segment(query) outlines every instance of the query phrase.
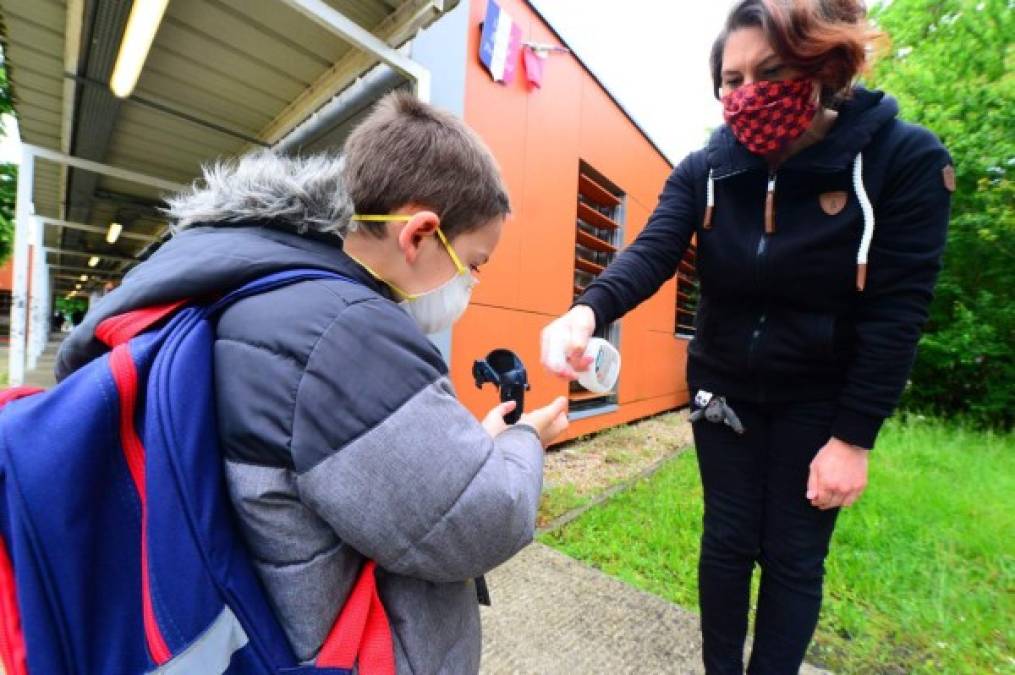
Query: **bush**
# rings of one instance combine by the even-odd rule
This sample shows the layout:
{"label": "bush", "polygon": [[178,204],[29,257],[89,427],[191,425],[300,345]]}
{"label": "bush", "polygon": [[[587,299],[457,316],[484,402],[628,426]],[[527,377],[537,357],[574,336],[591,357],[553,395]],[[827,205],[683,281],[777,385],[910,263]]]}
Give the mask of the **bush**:
{"label": "bush", "polygon": [[1011,427],[1015,402],[1015,371],[1012,354],[1015,336],[1015,184],[1010,177],[1015,165],[1015,77],[1011,69],[1015,18],[1009,0],[899,0],[877,4],[872,17],[892,40],[892,52],[878,62],[869,82],[899,99],[902,118],[925,126],[940,136],[953,158],[957,176],[947,248],[931,316],[903,403],[907,408],[949,416],[960,415],[985,426]]}
{"label": "bush", "polygon": [[921,342],[919,354],[903,402],[905,408],[946,417],[963,417],[982,426],[1010,428],[1015,420],[1015,364],[1012,357],[1011,327],[1015,321],[1015,310],[1010,303],[1000,303],[992,293],[983,290],[968,304],[957,300],[952,309],[952,322],[925,335]]}

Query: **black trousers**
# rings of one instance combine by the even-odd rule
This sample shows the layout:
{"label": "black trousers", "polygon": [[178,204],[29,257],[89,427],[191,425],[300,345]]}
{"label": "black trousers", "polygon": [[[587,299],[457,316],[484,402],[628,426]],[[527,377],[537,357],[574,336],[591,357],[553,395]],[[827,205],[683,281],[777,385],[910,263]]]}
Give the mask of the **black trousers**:
{"label": "black trousers", "polygon": [[751,579],[756,563],[761,570],[753,649],[747,673],[760,675],[797,673],[816,626],[821,603],[825,561],[838,510],[820,511],[805,499],[810,463],[819,449],[828,441],[836,407],[832,401],[785,404],[757,404],[729,401],[746,428],[740,436],[727,426],[702,420],[694,423],[694,435],[704,494],[704,525],[699,562],[699,598],[702,625],[704,665],[708,674],[743,673],[743,652],[747,629]]}

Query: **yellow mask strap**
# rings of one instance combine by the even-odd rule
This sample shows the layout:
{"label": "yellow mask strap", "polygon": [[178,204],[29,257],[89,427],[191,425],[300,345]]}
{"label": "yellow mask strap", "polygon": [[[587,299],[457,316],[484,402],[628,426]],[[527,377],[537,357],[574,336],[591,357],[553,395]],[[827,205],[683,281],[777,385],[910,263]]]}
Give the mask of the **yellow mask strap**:
{"label": "yellow mask strap", "polygon": [[[376,215],[372,214],[364,215],[358,214],[351,217],[352,221],[365,222],[387,222],[394,221],[407,222],[415,216],[408,214],[398,214]],[[450,244],[439,225],[436,230],[437,236],[448,252],[459,274],[466,274],[468,271],[462,262],[454,249]]]}
{"label": "yellow mask strap", "polygon": [[[351,220],[361,222],[387,222],[394,221],[407,222],[415,216],[408,214],[396,214],[380,215],[368,214],[364,215],[358,214],[352,216]],[[449,254],[459,274],[466,274],[468,271],[447,239],[439,225],[436,230],[437,236]],[[376,279],[386,284],[402,298],[410,301],[420,297],[420,295],[407,293],[391,283],[385,280],[363,262],[353,258],[359,264]]]}
{"label": "yellow mask strap", "polygon": [[445,247],[452,259],[459,274],[466,274],[468,271],[447,239],[440,227],[439,226],[436,230],[437,235],[441,242]]}
{"label": "yellow mask strap", "polygon": [[407,293],[390,282],[386,280],[365,263],[356,257],[346,252],[346,254],[362,267],[373,277],[380,282],[386,285],[394,291],[396,295],[400,296],[403,300],[411,300],[418,296],[416,296]]}
{"label": "yellow mask strap", "polygon": [[413,215],[407,214],[392,214],[388,215],[353,215],[350,220],[362,222],[378,222],[401,221],[408,221],[412,219]]}

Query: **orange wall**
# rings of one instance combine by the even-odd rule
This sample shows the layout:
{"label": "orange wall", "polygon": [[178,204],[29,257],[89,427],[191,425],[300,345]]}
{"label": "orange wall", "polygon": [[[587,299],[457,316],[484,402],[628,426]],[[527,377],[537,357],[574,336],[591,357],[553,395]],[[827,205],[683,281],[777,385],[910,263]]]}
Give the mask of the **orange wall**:
{"label": "orange wall", "polygon": [[[464,120],[482,136],[499,160],[512,200],[513,213],[491,262],[484,268],[470,308],[453,330],[452,373],[461,400],[480,417],[498,401],[490,386],[479,392],[471,382],[471,362],[497,346],[515,350],[528,366],[532,388],[525,407],[539,406],[568,391],[565,383],[546,374],[539,365],[539,332],[550,320],[566,311],[571,304],[579,159],[585,161],[626,192],[625,244],[630,242],[644,226],[671,167],[572,55],[552,55],[545,64],[543,88],[529,92],[520,62],[513,85],[494,83],[477,56],[481,25],[487,0],[471,0]],[[623,361],[617,412],[572,423],[571,437],[685,404],[687,400],[685,379],[686,341],[673,336],[676,283],[671,280],[652,298],[622,320],[620,341]],[[523,28],[523,39],[557,44],[555,37],[523,0],[498,0],[502,8]]]}
{"label": "orange wall", "polygon": [[0,266],[0,290],[11,290],[13,286],[13,256],[8,259],[6,263]]}

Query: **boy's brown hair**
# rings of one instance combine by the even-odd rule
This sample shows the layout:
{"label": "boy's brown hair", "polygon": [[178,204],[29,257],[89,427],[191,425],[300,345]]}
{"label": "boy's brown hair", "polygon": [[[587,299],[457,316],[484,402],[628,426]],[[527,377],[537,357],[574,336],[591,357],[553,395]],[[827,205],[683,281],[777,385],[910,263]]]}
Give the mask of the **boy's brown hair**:
{"label": "boy's brown hair", "polygon": [[[493,219],[507,215],[510,211],[509,199],[496,162],[483,141],[457,117],[421,101],[408,92],[397,91],[383,97],[370,113],[353,131],[344,144],[343,182],[358,214],[372,215],[389,214],[400,207],[413,204],[431,209],[440,216],[442,230],[449,239],[463,233],[478,229]],[[360,222],[354,224],[382,238],[386,232],[385,223]]]}

